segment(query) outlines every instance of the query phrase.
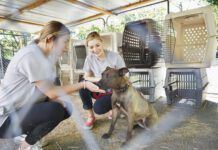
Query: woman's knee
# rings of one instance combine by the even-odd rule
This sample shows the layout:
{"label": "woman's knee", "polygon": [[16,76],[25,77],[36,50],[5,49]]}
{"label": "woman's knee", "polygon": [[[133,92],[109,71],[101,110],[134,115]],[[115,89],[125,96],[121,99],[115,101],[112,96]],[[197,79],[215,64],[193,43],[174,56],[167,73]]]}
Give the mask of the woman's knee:
{"label": "woman's knee", "polygon": [[65,119],[68,118],[72,115],[73,111],[73,107],[72,102],[67,101],[69,102],[65,101],[65,112],[66,110],[65,115]]}
{"label": "woman's knee", "polygon": [[80,89],[79,92],[80,97],[84,96],[84,95],[88,94],[89,90],[88,92],[88,89]]}
{"label": "woman's knee", "polygon": [[66,111],[62,104],[61,104],[57,102],[51,102],[50,107],[50,114],[49,112],[51,121],[53,119],[54,120],[58,120],[56,119],[61,120],[64,118],[65,112]]}
{"label": "woman's knee", "polygon": [[112,109],[111,102],[111,96],[107,96],[109,95],[105,96],[104,96],[97,100],[94,104],[93,109],[96,114],[104,114],[111,110]]}
{"label": "woman's knee", "polygon": [[108,106],[104,105],[101,103],[96,102],[93,106],[93,109],[95,113],[99,115],[104,114],[111,110],[111,106]]}
{"label": "woman's knee", "polygon": [[102,109],[99,105],[94,104],[93,109],[94,112],[99,115],[104,114],[104,110],[103,112]]}

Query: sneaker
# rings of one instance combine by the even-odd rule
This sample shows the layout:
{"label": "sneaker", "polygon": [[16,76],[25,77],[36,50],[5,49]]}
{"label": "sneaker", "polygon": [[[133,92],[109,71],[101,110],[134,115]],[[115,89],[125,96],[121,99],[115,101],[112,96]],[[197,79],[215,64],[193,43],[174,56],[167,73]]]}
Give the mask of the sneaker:
{"label": "sneaker", "polygon": [[42,139],[37,142],[33,145],[30,145],[25,142],[24,142],[26,135],[21,135],[25,138],[24,139],[23,141],[19,143],[19,147],[18,150],[21,150],[21,145],[22,143],[26,146],[22,147],[26,150],[43,150],[43,147],[48,145],[48,142],[47,142]]}
{"label": "sneaker", "polygon": [[95,120],[95,116],[91,116],[87,118],[87,120],[84,125],[84,129],[88,129],[89,130],[93,128],[94,123],[96,119]]}
{"label": "sneaker", "polygon": [[[41,145],[40,142],[35,143],[37,144],[31,145],[30,145],[26,143],[21,143],[18,149],[18,150],[43,150]],[[22,146],[22,149],[21,148]]]}
{"label": "sneaker", "polygon": [[25,134],[18,136],[13,138],[13,140],[16,144],[20,144],[25,140],[26,136]]}

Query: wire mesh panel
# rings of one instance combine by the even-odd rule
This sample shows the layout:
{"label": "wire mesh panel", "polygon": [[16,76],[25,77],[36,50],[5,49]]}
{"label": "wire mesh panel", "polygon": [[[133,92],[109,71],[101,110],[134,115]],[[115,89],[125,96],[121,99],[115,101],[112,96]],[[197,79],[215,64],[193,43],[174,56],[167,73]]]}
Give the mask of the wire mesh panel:
{"label": "wire mesh panel", "polygon": [[168,104],[172,104],[172,103],[182,99],[193,99],[196,101],[196,105],[199,106],[202,100],[203,96],[202,97],[203,91],[204,90],[205,90],[208,83],[207,79],[206,70],[204,69],[167,69],[167,74],[165,84],[165,90],[167,98]]}
{"label": "wire mesh panel", "polygon": [[0,48],[0,79],[2,79],[4,75],[3,64],[2,58],[1,55],[2,57],[1,50],[1,46]]}
{"label": "wire mesh panel", "polygon": [[7,67],[10,62],[10,60],[5,58],[4,57],[2,54],[2,49],[0,46],[0,79],[2,79],[3,78],[6,71]]}

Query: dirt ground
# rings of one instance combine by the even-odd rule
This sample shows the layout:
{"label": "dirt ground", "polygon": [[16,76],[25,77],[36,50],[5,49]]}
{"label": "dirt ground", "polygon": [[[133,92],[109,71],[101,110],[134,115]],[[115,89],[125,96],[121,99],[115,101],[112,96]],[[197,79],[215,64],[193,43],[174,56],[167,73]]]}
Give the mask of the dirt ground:
{"label": "dirt ground", "polygon": [[[95,126],[90,132],[93,136],[96,142],[99,146],[99,149],[104,150],[134,149],[145,150],[214,150],[218,150],[218,104],[216,103],[206,101],[203,103],[201,108],[197,110],[192,107],[184,105],[178,105],[170,107],[165,103],[164,99],[161,99],[152,105],[157,109],[159,117],[160,123],[158,130],[154,130],[148,131],[143,129],[137,128],[134,130],[133,137],[139,137],[140,140],[140,142],[132,140],[133,144],[123,148],[121,146],[125,139],[127,128],[127,122],[125,118],[120,118],[117,123],[114,131],[111,137],[106,140],[101,138],[102,134],[108,131],[110,122],[106,115],[97,116],[97,120]],[[79,131],[84,131],[82,128],[82,124],[79,126],[80,130],[76,127],[76,122],[71,118],[64,121],[57,126],[53,131],[43,138],[43,150],[79,150],[94,149],[91,143],[87,148],[86,144]],[[17,150],[13,147],[18,147],[10,140],[0,140],[0,150]],[[85,113],[82,108],[81,100],[79,98],[77,94],[71,97],[75,106],[79,111],[81,116],[85,119]],[[141,134],[144,136],[138,136]],[[131,146],[136,145],[137,147]]]}
{"label": "dirt ground", "polygon": [[[172,150],[218,150],[218,104],[206,101],[202,105],[202,107],[198,110],[193,109],[192,114],[187,116],[176,125],[165,132],[160,136],[152,141],[136,149],[155,150],[163,149]],[[68,119],[63,122],[54,130],[43,139],[45,144],[43,148],[45,150],[72,150],[76,149],[81,150],[91,149],[92,148],[87,148],[84,141],[76,127],[73,119]],[[120,118],[117,123],[116,127],[111,138],[106,140],[101,138],[103,133],[107,132],[110,124],[110,119],[109,121],[106,114],[101,116],[97,116],[97,120],[94,128],[91,130],[96,140],[99,145],[100,149],[105,150],[114,150],[121,149],[122,143],[125,139],[127,127],[127,122],[125,118]],[[172,109],[176,108],[177,106],[168,107],[164,101],[158,100],[154,105],[158,112],[160,119],[165,117],[165,114],[170,113]],[[80,100],[77,96],[73,96],[73,100],[80,113],[85,119],[85,114],[82,108]],[[134,132],[133,137],[142,132],[147,132],[143,129],[135,129],[135,134]],[[179,117],[179,113],[178,115],[174,113],[174,117]],[[167,127],[168,122],[164,123]],[[179,108],[184,110],[184,107]]]}

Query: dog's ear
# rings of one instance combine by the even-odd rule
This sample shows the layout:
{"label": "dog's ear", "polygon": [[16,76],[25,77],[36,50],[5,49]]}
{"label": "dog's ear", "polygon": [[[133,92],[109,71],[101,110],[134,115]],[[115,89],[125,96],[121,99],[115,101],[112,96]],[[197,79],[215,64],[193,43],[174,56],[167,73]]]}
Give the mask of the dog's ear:
{"label": "dog's ear", "polygon": [[122,76],[126,75],[125,74],[129,72],[128,68],[125,67],[118,70],[119,71],[119,75]]}
{"label": "dog's ear", "polygon": [[107,65],[106,70],[112,69],[108,66]]}

